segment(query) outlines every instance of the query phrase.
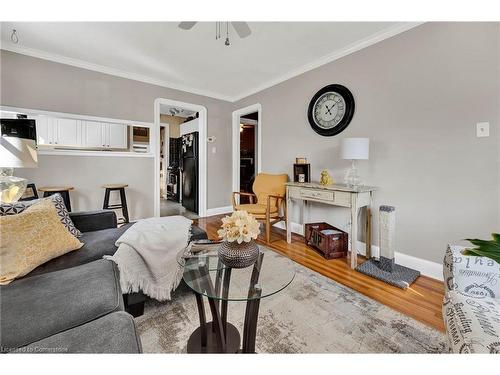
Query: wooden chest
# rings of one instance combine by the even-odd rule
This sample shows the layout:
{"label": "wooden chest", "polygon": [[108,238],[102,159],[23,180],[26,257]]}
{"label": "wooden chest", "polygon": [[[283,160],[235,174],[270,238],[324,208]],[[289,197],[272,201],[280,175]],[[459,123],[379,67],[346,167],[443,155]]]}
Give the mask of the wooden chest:
{"label": "wooden chest", "polygon": [[333,259],[347,256],[348,248],[348,233],[345,232],[325,222],[321,222],[317,223],[313,223],[305,224],[305,242],[316,249],[327,259]]}

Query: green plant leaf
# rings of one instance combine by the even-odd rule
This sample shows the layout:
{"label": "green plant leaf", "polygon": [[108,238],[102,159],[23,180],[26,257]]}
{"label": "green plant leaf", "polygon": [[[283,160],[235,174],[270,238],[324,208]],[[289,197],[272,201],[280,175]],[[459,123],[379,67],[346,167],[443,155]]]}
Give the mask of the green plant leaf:
{"label": "green plant leaf", "polygon": [[464,255],[469,255],[487,257],[494,260],[500,264],[500,234],[496,233],[492,233],[492,240],[468,239],[467,240],[477,247],[464,250]]}

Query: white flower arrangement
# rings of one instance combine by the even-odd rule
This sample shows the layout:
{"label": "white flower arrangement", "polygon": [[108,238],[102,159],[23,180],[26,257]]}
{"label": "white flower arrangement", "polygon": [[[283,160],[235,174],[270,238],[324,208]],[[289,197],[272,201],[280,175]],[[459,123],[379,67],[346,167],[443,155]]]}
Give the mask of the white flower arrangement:
{"label": "white flower arrangement", "polygon": [[246,211],[235,211],[231,216],[227,216],[222,219],[222,226],[217,232],[222,239],[228,242],[237,242],[239,245],[243,242],[250,242],[258,237],[260,230],[259,222],[250,214]]}

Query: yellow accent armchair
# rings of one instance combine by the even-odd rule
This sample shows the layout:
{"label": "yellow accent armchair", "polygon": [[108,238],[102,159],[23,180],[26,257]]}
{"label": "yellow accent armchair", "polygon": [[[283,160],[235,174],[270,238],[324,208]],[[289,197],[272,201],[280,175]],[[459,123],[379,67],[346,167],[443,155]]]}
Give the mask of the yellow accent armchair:
{"label": "yellow accent armchair", "polygon": [[[266,236],[266,242],[270,243],[271,226],[276,223],[281,221],[285,221],[285,225],[289,225],[286,221],[286,189],[285,184],[288,180],[288,174],[272,175],[274,174],[259,173],[256,177],[253,186],[253,193],[233,192],[232,197],[233,210],[244,210],[253,215],[258,220],[265,222]],[[238,196],[250,196],[250,204],[237,204],[236,198]]]}

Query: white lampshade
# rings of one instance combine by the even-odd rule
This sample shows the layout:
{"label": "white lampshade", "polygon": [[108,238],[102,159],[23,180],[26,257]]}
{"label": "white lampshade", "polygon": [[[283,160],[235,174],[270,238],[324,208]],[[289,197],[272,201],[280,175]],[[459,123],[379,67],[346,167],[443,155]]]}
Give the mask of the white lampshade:
{"label": "white lampshade", "polygon": [[344,159],[354,160],[369,159],[369,138],[343,138],[341,146],[341,158]]}
{"label": "white lampshade", "polygon": [[0,168],[33,168],[37,167],[37,157],[36,142],[33,140],[15,137],[3,136],[0,139]]}

